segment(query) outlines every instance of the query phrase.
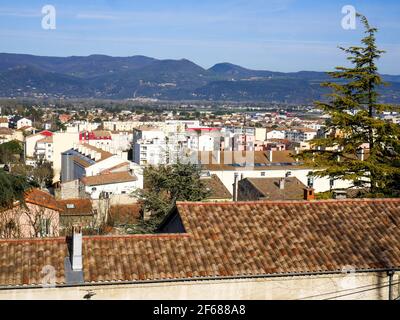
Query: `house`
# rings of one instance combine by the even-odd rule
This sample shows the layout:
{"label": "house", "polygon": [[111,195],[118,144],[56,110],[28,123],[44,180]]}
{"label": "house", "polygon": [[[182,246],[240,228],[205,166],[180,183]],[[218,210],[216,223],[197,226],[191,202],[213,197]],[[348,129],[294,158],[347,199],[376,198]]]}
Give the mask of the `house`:
{"label": "house", "polygon": [[58,118],[60,122],[64,124],[68,122],[72,119],[72,116],[67,114],[60,114]]}
{"label": "house", "polygon": [[[274,201],[281,200],[311,200],[314,196],[314,192],[295,177],[290,177],[286,178],[247,178],[238,182],[238,201],[249,201],[270,200]],[[308,191],[312,191],[310,196]]]}
{"label": "house", "polygon": [[[400,199],[362,199],[360,200],[300,201],[217,203],[178,203],[176,210],[171,213],[161,226],[159,234],[149,235],[83,237],[79,229],[75,229],[72,239],[58,238],[37,240],[29,239],[16,241],[0,240],[0,299],[82,299],[88,289],[94,291],[93,299],[208,299],[246,300],[291,299],[300,300],[317,299],[321,300],[332,299],[384,300],[399,298],[400,248],[400,234],[397,229],[400,222]],[[49,265],[54,272],[51,279],[43,278],[43,272]]]}
{"label": "house", "polygon": [[0,213],[0,238],[24,238],[47,237],[59,236],[60,218],[60,214],[63,210],[53,196],[45,192],[38,189],[34,189],[27,192],[24,198],[24,204],[16,202],[12,208],[3,209]]}
{"label": "house", "polygon": [[130,195],[134,191],[140,187],[137,177],[133,174],[126,171],[122,172],[119,172],[104,174],[93,176],[82,177],[81,181],[85,188],[85,192],[90,195],[91,199],[98,199],[101,197],[107,197],[121,195]]}
{"label": "house", "polygon": [[15,130],[3,127],[0,127],[0,144],[8,142],[15,140],[22,142],[23,142],[23,133],[20,131]]}
{"label": "house", "polygon": [[58,200],[58,204],[63,210],[60,214],[60,229],[67,230],[71,227],[75,225],[79,225],[85,228],[93,227],[95,224],[95,220],[97,212],[93,208],[92,203],[90,199],[69,199],[65,200]]}
{"label": "house", "polygon": [[27,127],[32,127],[32,122],[30,119],[15,115],[9,119],[9,128],[14,129],[21,129]]}

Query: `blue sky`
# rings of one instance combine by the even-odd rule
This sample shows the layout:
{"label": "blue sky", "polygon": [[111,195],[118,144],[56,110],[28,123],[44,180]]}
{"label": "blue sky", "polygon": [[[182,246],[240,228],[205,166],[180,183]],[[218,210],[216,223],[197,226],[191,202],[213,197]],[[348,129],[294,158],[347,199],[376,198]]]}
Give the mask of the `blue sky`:
{"label": "blue sky", "polygon": [[[343,5],[353,5],[360,12],[368,16],[370,23],[380,28],[378,39],[379,46],[388,51],[380,62],[380,72],[400,75],[400,0],[331,0],[327,1],[295,0],[115,0],[70,0],[66,1],[52,0],[2,0],[0,10],[0,52],[28,53],[40,55],[59,56],[102,54],[117,56],[145,55],[160,58],[187,58],[207,68],[218,62],[230,62],[250,68],[278,71],[292,71],[309,70],[324,71],[345,63],[345,56],[337,49],[338,45],[346,46],[356,44],[362,35],[361,29],[347,31],[341,28],[342,10]],[[42,30],[41,25],[41,8],[47,4],[54,5],[57,11],[57,30]]]}

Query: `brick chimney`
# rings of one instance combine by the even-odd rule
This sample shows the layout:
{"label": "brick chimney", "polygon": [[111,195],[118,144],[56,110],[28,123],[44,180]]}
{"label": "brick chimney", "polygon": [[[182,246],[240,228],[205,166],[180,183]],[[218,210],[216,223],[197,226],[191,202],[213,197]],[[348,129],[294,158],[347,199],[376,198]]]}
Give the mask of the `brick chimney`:
{"label": "brick chimney", "polygon": [[82,228],[79,226],[74,226],[73,228],[72,243],[71,260],[72,270],[75,271],[81,271],[82,269]]}
{"label": "brick chimney", "polygon": [[304,200],[308,201],[312,201],[315,200],[315,190],[312,188],[305,188],[304,191]]}

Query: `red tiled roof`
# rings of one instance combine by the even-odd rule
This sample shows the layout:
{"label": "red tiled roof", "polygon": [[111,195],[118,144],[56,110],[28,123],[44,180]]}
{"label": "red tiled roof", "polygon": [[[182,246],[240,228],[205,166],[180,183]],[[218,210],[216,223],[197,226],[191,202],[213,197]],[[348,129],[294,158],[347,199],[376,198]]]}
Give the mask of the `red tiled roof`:
{"label": "red tiled roof", "polygon": [[[306,273],[341,272],[344,267],[350,265],[359,271],[400,269],[400,199],[381,200],[345,200],[341,201],[291,202],[195,203],[178,203],[177,207],[186,232],[182,234],[146,235],[141,236],[83,237],[83,266],[85,282],[157,280],[170,280],[224,277],[283,276]],[[0,285],[38,284],[41,280],[40,272],[45,265],[53,265],[57,272],[57,283],[65,282],[62,272],[64,259],[68,255],[65,243],[59,239],[46,240],[12,241],[0,240]]]}
{"label": "red tiled roof", "polygon": [[31,189],[33,190],[28,191],[25,196],[25,202],[48,208],[54,210],[58,211],[62,211],[63,209],[61,208],[59,204],[53,196],[48,193],[45,192],[38,189]]}
{"label": "red tiled roof", "polygon": [[83,216],[81,215],[89,216],[93,215],[93,211],[92,204],[90,199],[70,199],[66,200],[60,200],[58,201],[59,205],[63,208],[63,213],[62,211],[61,215],[66,216]]}

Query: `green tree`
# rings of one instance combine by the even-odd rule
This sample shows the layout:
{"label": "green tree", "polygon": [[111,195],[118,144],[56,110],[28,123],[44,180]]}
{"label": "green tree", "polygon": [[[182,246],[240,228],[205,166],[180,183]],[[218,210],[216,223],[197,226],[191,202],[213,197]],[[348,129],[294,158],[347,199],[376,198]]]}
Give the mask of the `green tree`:
{"label": "green tree", "polygon": [[150,213],[152,217],[147,221],[143,221],[139,227],[139,232],[150,233],[155,232],[157,228],[165,217],[174,207],[177,201],[201,201],[205,199],[209,192],[200,179],[200,170],[196,165],[179,163],[172,165],[161,165],[157,167],[152,166],[145,169],[144,174],[145,185],[143,190],[139,190],[133,194],[143,203],[144,211]]}
{"label": "green tree", "polygon": [[15,163],[19,162],[22,157],[23,153],[23,148],[21,142],[14,140],[15,141],[11,141],[1,144],[0,145],[0,163],[5,164]]}
{"label": "green tree", "polygon": [[14,202],[19,201],[23,204],[25,192],[32,188],[37,186],[36,184],[23,176],[9,174],[0,169],[0,208],[7,208],[13,205]]}
{"label": "green tree", "polygon": [[[326,137],[316,139],[312,142],[313,150],[304,151],[301,155],[305,162],[322,169],[313,174],[322,177],[329,177],[335,180],[344,179],[353,181],[355,185],[369,188],[372,195],[386,193],[388,187],[400,169],[392,164],[399,159],[399,154],[394,150],[399,150],[399,143],[400,129],[398,125],[384,120],[379,117],[384,111],[396,110],[391,106],[379,103],[379,87],[384,84],[378,70],[376,63],[384,52],[378,49],[376,43],[376,34],[378,30],[370,25],[366,17],[358,15],[365,29],[365,37],[361,40],[361,45],[348,48],[341,48],[348,56],[351,67],[337,67],[336,71],[328,73],[337,81],[326,82],[323,86],[330,88],[333,92],[327,96],[331,99],[327,102],[316,102],[316,106],[323,109],[331,118],[327,123]],[[369,145],[364,155],[361,147],[364,143]]]}

